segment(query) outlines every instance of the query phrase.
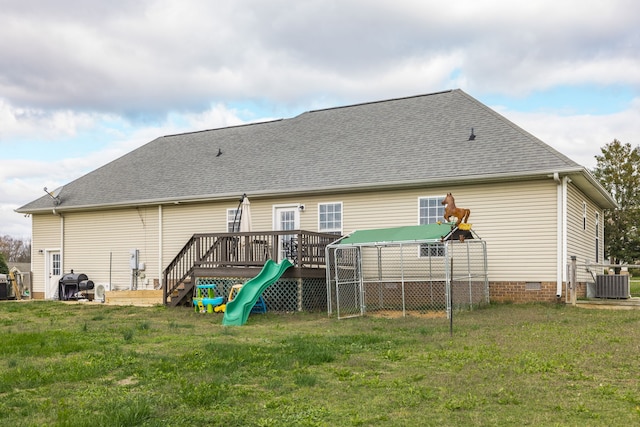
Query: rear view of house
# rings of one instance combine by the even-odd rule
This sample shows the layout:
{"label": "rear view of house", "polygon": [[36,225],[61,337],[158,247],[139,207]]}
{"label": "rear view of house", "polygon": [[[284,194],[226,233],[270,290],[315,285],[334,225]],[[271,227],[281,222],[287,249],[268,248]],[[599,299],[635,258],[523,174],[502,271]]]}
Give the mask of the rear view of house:
{"label": "rear view of house", "polygon": [[[470,223],[486,243],[490,298],[495,301],[553,301],[562,296],[568,258],[575,255],[582,261],[603,262],[603,210],[616,207],[613,199],[586,169],[462,91],[452,90],[430,94],[313,111],[288,119],[161,137],[69,183],[56,193],[57,201],[46,195],[18,209],[20,213],[31,214],[33,222],[32,259],[34,298],[54,298],[57,280],[71,269],[112,290],[165,289],[167,304],[172,300],[173,288],[180,280],[193,284],[197,277],[252,277],[266,259],[296,258],[296,268],[287,271],[289,278],[314,289],[311,299],[321,301],[324,278],[323,247],[335,238],[357,230],[425,224],[443,221],[442,198],[451,191],[458,205],[471,209]],[[246,194],[251,202],[251,232],[239,231],[237,216],[241,195]],[[179,263],[182,273],[169,277],[167,268]]]}

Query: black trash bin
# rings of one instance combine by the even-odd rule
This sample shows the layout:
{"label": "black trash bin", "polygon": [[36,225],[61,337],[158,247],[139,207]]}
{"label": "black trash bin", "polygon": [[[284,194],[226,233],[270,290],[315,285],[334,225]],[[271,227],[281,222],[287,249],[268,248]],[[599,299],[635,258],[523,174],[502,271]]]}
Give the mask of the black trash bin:
{"label": "black trash bin", "polygon": [[7,300],[8,298],[8,282],[7,278],[5,274],[0,274],[0,300]]}

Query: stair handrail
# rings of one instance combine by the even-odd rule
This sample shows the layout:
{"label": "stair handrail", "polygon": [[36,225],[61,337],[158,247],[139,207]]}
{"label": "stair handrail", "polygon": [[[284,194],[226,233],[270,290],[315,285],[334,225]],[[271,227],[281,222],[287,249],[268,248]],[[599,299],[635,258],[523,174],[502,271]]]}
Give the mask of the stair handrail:
{"label": "stair handrail", "polygon": [[169,282],[169,276],[171,271],[175,269],[184,258],[189,254],[197,239],[196,234],[194,234],[187,242],[163,271],[163,303],[167,305],[168,296],[176,290],[185,279],[191,275],[194,267],[193,265],[179,277],[179,279],[174,281],[172,285]]}
{"label": "stair handrail", "polygon": [[[294,263],[298,266],[317,268],[324,264],[324,246],[335,240],[336,235],[302,230],[279,230],[281,231],[252,232],[194,233],[163,271],[163,302],[166,306],[169,297],[194,274],[196,268],[206,263],[211,263],[220,265],[245,265],[257,266],[254,259],[251,264],[247,264],[247,260],[238,261],[238,260],[225,259],[219,254],[217,259],[208,260],[212,254],[231,238],[241,239],[253,236],[267,237],[265,250],[269,253],[270,257],[277,256],[279,236],[292,235],[296,243],[301,248],[296,247]],[[225,256],[237,255],[233,249],[231,254],[224,251]],[[319,246],[323,250],[318,250]]]}

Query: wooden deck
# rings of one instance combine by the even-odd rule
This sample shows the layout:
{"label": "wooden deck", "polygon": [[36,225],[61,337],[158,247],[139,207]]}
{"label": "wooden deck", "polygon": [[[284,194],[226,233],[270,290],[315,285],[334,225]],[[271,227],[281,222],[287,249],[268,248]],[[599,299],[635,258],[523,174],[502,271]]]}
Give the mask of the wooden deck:
{"label": "wooden deck", "polygon": [[126,291],[109,291],[105,292],[105,303],[112,305],[123,305],[148,306],[159,305],[163,303],[162,296],[163,298],[163,290],[128,290]]}
{"label": "wooden deck", "polygon": [[599,309],[626,310],[640,310],[640,298],[636,297],[632,297],[627,299],[598,299],[576,300],[576,307],[584,308]]}
{"label": "wooden deck", "polygon": [[327,245],[341,237],[334,234],[319,233],[302,230],[281,231],[195,234],[185,245],[165,270],[163,280],[163,303],[172,306],[187,303],[193,292],[194,285],[199,277],[235,277],[248,278],[257,275],[268,259],[280,260],[288,258],[295,265],[284,273],[283,278],[325,278],[325,250]]}

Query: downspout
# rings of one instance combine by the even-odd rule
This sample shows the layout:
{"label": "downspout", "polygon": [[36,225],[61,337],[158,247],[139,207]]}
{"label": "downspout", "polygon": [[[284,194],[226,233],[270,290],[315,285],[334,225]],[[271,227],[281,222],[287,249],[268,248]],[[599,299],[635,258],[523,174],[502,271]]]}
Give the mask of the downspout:
{"label": "downspout", "polygon": [[556,297],[560,299],[562,295],[563,283],[566,279],[567,245],[567,227],[568,223],[567,212],[567,198],[568,184],[572,181],[566,176],[560,179],[559,174],[555,171],[553,178],[557,185],[557,218],[556,222],[557,226],[557,269],[556,274],[557,280]]}
{"label": "downspout", "polygon": [[570,177],[565,176],[563,179],[563,225],[562,223],[563,231],[563,236],[562,271],[562,281],[565,282],[568,280],[567,273],[567,268],[564,266],[567,266],[569,261],[567,250],[568,252],[568,194],[568,185],[571,181]]}
{"label": "downspout", "polygon": [[564,237],[564,202],[563,197],[564,193],[563,188],[563,180],[560,180],[558,173],[554,171],[553,178],[557,185],[557,216],[556,223],[557,229],[556,233],[557,247],[556,251],[557,255],[556,264],[557,267],[556,272],[556,279],[557,283],[556,288],[556,296],[558,299],[562,297],[563,281],[563,274],[564,266],[563,259]]}
{"label": "downspout", "polygon": [[55,215],[56,215],[60,217],[60,270],[61,274],[64,274],[64,239],[65,233],[64,220],[64,216],[60,213],[56,212],[55,208],[54,207],[52,211],[54,216]]}
{"label": "downspout", "polygon": [[163,289],[163,284],[164,286],[163,279],[164,281],[163,272],[163,215],[163,211],[161,203],[158,207],[158,215],[159,233],[158,244],[159,242],[158,253],[158,267],[159,287],[155,289]]}

